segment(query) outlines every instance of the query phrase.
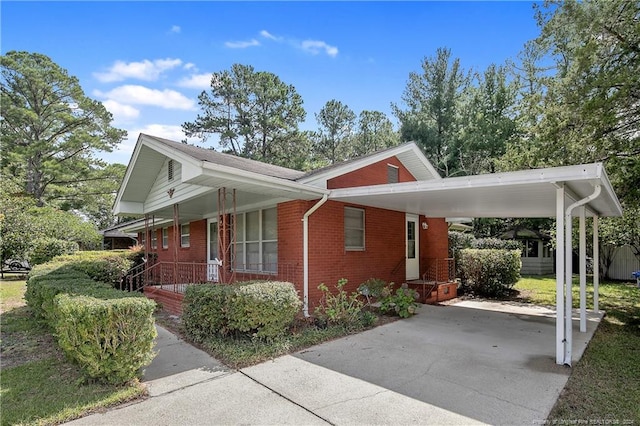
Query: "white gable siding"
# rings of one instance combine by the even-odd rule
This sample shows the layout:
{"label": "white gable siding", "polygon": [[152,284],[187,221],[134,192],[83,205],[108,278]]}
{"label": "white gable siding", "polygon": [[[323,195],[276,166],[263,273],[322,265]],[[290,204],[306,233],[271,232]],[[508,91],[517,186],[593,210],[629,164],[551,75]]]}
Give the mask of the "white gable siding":
{"label": "white gable siding", "polygon": [[[211,191],[211,188],[197,185],[182,183],[182,164],[173,159],[173,178],[170,182],[168,179],[168,169],[169,159],[166,158],[147,197],[144,204],[144,210],[147,212],[151,211],[186,200],[205,193]],[[169,191],[173,188],[173,196],[169,197]]]}

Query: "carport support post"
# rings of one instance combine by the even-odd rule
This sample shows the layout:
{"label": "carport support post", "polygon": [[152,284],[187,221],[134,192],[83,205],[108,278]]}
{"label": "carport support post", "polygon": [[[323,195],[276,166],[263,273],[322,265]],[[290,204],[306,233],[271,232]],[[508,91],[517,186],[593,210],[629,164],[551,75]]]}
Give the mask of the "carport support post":
{"label": "carport support post", "polygon": [[571,365],[572,353],[572,268],[572,217],[571,213],[573,206],[570,206],[567,210],[565,217],[565,349],[564,364]]}
{"label": "carport support post", "polygon": [[564,273],[565,271],[564,262],[564,187],[561,183],[556,189],[556,363],[560,365],[564,364],[565,325],[564,320]]}
{"label": "carport support post", "polygon": [[597,314],[599,311],[599,246],[598,223],[598,216],[593,216],[593,292],[593,311]]}
{"label": "carport support post", "polygon": [[579,280],[580,284],[580,332],[587,332],[586,321],[586,230],[585,205],[579,207],[579,248],[580,266],[579,270],[580,276]]}

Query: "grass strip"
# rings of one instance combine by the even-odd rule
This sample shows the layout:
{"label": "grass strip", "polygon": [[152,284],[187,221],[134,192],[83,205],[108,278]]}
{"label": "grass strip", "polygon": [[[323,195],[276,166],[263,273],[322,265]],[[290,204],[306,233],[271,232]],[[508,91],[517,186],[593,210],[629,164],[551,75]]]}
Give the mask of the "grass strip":
{"label": "grass strip", "polygon": [[[640,424],[640,329],[640,291],[634,283],[605,281],[600,284],[600,309],[605,310],[606,314],[579,362],[574,366],[568,382],[548,418],[549,424]],[[521,294],[523,301],[544,305],[555,305],[555,279],[551,277],[524,277],[515,287]],[[588,292],[587,305],[590,310],[593,306],[593,288],[591,284],[587,287]],[[578,281],[574,279],[574,307],[578,307]]]}

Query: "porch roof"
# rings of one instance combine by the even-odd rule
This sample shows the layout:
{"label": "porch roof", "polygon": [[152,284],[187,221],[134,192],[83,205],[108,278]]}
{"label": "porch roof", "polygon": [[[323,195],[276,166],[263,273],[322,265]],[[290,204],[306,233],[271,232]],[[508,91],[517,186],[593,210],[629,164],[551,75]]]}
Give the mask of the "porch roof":
{"label": "porch roof", "polygon": [[[556,189],[562,185],[565,189],[565,206],[592,194],[594,186],[601,185],[601,194],[586,205],[588,216],[622,216],[622,208],[607,176],[602,163],[580,165],[450,178],[435,180],[357,187],[332,190],[328,199],[368,206],[420,214],[430,217],[448,217],[453,216],[476,217],[556,217]],[[577,210],[572,213],[577,216]]]}

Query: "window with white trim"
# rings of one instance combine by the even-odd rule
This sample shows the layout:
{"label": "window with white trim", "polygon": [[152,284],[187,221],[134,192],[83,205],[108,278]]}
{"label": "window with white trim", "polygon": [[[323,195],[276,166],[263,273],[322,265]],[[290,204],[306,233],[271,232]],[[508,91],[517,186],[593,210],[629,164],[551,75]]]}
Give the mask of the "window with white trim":
{"label": "window with white trim", "polygon": [[350,251],[364,251],[365,247],[365,213],[364,209],[349,207],[344,207],[344,228],[345,250]]}
{"label": "window with white trim", "polygon": [[522,257],[531,258],[537,258],[538,256],[538,240],[530,240],[526,239],[528,240],[523,240],[523,253]]}
{"label": "window with white trim", "polygon": [[140,235],[140,245],[144,246],[142,247],[146,246],[146,234],[145,232],[141,232]]}
{"label": "window with white trim", "polygon": [[190,247],[190,224],[186,223],[188,224],[182,224],[180,227],[181,236],[180,243],[183,248]]}
{"label": "window with white trim", "polygon": [[235,269],[241,271],[255,271],[271,273],[277,272],[277,208],[271,208],[236,214],[236,241],[234,265]]}
{"label": "window with white trim", "polygon": [[166,249],[167,247],[168,249],[169,243],[168,228],[162,228],[162,247]]}
{"label": "window with white trim", "polygon": [[151,236],[150,241],[151,239],[151,248],[153,249],[157,249],[157,229],[156,231],[155,229],[150,231]]}

